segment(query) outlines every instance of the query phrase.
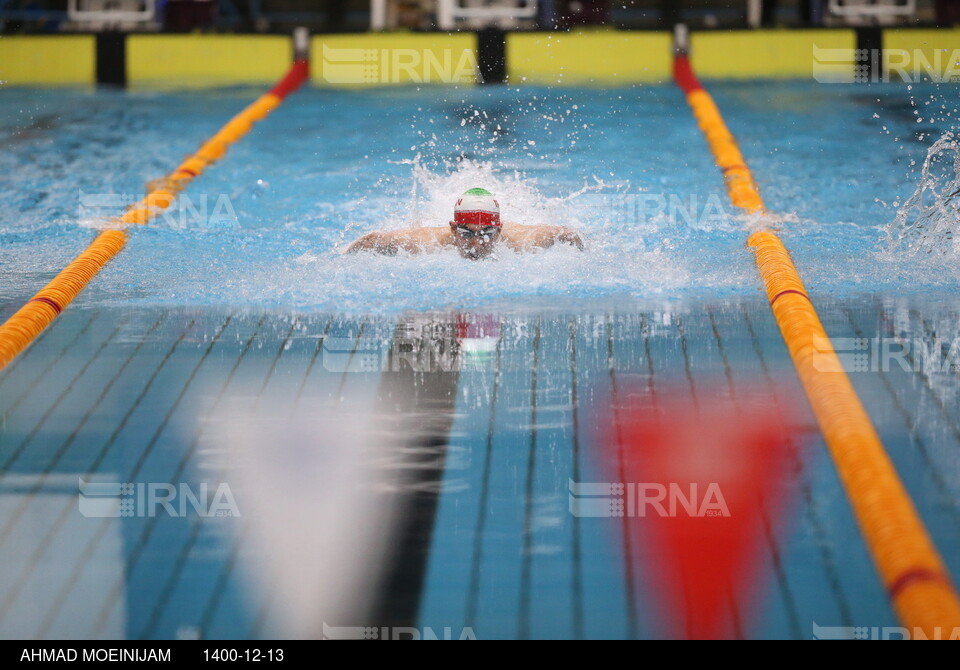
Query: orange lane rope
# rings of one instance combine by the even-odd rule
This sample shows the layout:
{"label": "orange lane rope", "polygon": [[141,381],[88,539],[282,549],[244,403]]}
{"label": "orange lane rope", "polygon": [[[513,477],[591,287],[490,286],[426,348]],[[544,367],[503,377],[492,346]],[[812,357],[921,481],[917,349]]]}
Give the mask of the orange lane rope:
{"label": "orange lane rope", "polygon": [[273,88],[234,117],[169,175],[152,183],[148,194],[138,203],[127,209],[116,222],[121,227],[102,231],[89,246],[48,284],[0,326],[0,371],[20,353],[53,321],[93,278],[126,244],[128,235],[125,228],[132,224],[145,224],[171,205],[178,194],[210,165],[222,158],[229,146],[248,133],[254,123],[264,118],[308,78],[309,68],[306,60],[296,60],[282,80]]}
{"label": "orange lane rope", "polygon": [[[912,637],[948,638],[960,629],[960,600],[941,558],[932,541],[835,352],[786,248],[773,232],[761,231],[748,237],[748,245],[756,250],[756,260],[773,312],[842,481],[875,564],[902,623],[911,629]],[[714,101],[695,76],[685,53],[679,50],[674,61],[675,80],[685,93],[688,102],[723,174],[732,203],[750,214],[766,211],[752,174]]]}

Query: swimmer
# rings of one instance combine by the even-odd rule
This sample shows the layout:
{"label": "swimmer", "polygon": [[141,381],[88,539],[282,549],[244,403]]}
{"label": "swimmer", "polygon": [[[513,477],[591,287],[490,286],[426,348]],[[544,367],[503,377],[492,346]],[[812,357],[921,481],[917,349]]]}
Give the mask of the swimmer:
{"label": "swimmer", "polygon": [[435,251],[453,247],[465,258],[478,259],[488,257],[500,244],[515,251],[527,251],[550,247],[556,244],[568,244],[583,251],[584,245],[578,234],[566,227],[549,225],[520,225],[508,222],[501,222],[498,202],[489,191],[481,188],[474,188],[467,191],[457,200],[454,210],[454,218],[447,227],[410,228],[393,231],[374,232],[361,237],[347,248],[346,253],[365,251],[389,255],[403,251],[414,254]]}

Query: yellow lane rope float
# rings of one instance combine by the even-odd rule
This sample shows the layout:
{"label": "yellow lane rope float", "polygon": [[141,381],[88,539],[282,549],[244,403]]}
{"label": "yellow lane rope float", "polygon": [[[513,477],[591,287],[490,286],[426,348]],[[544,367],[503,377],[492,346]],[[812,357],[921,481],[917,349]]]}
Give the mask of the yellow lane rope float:
{"label": "yellow lane rope float", "polygon": [[261,120],[282,103],[285,97],[297,89],[308,78],[309,68],[306,59],[298,59],[279,83],[234,117],[169,175],[152,183],[148,194],[138,203],[130,207],[115,223],[120,227],[103,231],[84,251],[0,327],[0,371],[4,368],[42,332],[84,288],[92,279],[126,244],[128,235],[125,228],[132,224],[145,224],[171,205],[178,194],[210,165],[221,159],[229,147],[249,132],[255,122]]}
{"label": "yellow lane rope float", "polygon": [[[756,251],[756,260],[774,315],[850,501],[868,548],[899,618],[914,637],[947,638],[960,628],[960,601],[949,574],[837,356],[786,248],[773,232],[763,231],[750,235],[747,244]],[[674,61],[674,75],[707,139],[718,166],[722,170],[732,204],[750,213],[764,213],[765,207],[751,173],[716,104],[694,74],[684,49],[678,49]]]}

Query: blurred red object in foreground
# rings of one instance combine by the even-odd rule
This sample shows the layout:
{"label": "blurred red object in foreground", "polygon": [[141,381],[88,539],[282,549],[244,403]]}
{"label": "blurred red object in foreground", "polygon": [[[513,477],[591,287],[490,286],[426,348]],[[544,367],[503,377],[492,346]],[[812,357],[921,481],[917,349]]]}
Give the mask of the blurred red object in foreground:
{"label": "blurred red object in foreground", "polygon": [[624,523],[636,528],[626,535],[637,543],[629,554],[639,558],[650,583],[658,588],[669,636],[694,639],[732,638],[742,635],[764,575],[765,525],[775,535],[784,511],[786,475],[791,460],[789,424],[769,397],[748,402],[724,399],[724,387],[700,388],[697,403],[688,392],[657,392],[655,405],[650,394],[623,394],[630,399],[607,415],[602,441],[604,457],[615,478],[625,484]]}

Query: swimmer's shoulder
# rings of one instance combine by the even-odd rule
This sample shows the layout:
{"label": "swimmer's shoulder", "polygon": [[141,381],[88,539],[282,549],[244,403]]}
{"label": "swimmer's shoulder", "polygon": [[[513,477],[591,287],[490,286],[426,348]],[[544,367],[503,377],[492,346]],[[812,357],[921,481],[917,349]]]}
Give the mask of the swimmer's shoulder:
{"label": "swimmer's shoulder", "polygon": [[453,242],[453,234],[448,226],[442,226],[438,227],[433,227],[422,229],[429,232],[428,239],[431,241],[441,245],[449,244]]}
{"label": "swimmer's shoulder", "polygon": [[395,237],[402,247],[411,252],[420,252],[434,250],[453,243],[452,235],[448,227],[417,227],[395,231]]}
{"label": "swimmer's shoulder", "polygon": [[502,237],[505,241],[522,244],[532,242],[542,235],[549,227],[540,225],[522,224],[510,221],[504,221],[501,233]]}
{"label": "swimmer's shoulder", "polygon": [[530,233],[531,226],[524,225],[509,221],[503,221],[501,233],[503,239],[508,240],[518,240],[526,238]]}

